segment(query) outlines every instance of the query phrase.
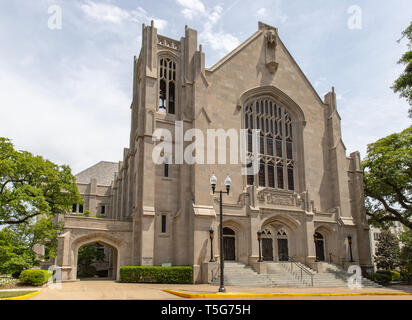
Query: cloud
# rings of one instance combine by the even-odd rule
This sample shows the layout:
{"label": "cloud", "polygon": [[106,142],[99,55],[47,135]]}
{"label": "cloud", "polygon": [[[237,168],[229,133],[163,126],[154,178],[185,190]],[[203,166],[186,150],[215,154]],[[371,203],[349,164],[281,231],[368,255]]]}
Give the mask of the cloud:
{"label": "cloud", "polygon": [[78,172],[97,162],[96,159],[115,161],[121,158],[122,147],[127,144],[129,128],[127,126],[129,113],[127,111],[130,99],[120,87],[113,82],[112,74],[109,70],[94,69],[72,62],[62,68],[66,74],[59,84],[64,83],[64,88],[59,89],[52,85],[44,86],[44,82],[37,82],[24,75],[19,75],[3,66],[0,72],[0,86],[7,91],[7,95],[2,95],[2,104],[8,108],[0,108],[0,119],[8,119],[1,122],[0,135],[11,138],[17,149],[23,149],[42,156],[58,164],[69,164],[74,172]]}
{"label": "cloud", "polygon": [[100,3],[96,3],[92,1],[88,1],[84,4],[81,4],[80,6],[83,12],[91,18],[97,20],[105,22],[120,23],[125,20],[130,19],[131,15],[128,11],[116,6],[108,4]]}
{"label": "cloud", "polygon": [[203,3],[199,0],[176,0],[177,4],[178,4],[184,8],[181,12],[185,18],[191,20],[197,15],[202,15],[206,13],[205,7]]}
{"label": "cloud", "polygon": [[229,52],[239,45],[240,42],[238,38],[229,33],[224,32],[221,30],[217,31],[215,27],[221,18],[223,13],[223,8],[217,4],[213,9],[208,15],[206,22],[204,23],[202,32],[199,35],[199,39],[205,43],[210,45],[212,49],[224,54]]}
{"label": "cloud", "polygon": [[256,16],[259,19],[265,18],[267,15],[267,9],[265,8],[261,8],[257,11]]}
{"label": "cloud", "polygon": [[126,10],[114,5],[105,3],[97,3],[90,0],[86,0],[86,3],[80,5],[81,10],[90,18],[102,22],[108,22],[118,24],[129,21],[134,22],[138,22],[142,23],[154,20],[155,26],[160,30],[164,29],[167,25],[167,21],[162,19],[155,18],[149,15],[145,9],[138,7],[134,10]]}
{"label": "cloud", "polygon": [[367,144],[371,143],[394,132],[399,132],[410,125],[410,121],[407,116],[405,105],[400,100],[393,96],[391,98],[385,97],[376,97],[358,96],[352,97],[348,96],[341,100],[338,106],[338,111],[342,118],[342,132],[343,140],[348,147],[347,154],[358,149],[361,153],[362,157],[366,155]]}

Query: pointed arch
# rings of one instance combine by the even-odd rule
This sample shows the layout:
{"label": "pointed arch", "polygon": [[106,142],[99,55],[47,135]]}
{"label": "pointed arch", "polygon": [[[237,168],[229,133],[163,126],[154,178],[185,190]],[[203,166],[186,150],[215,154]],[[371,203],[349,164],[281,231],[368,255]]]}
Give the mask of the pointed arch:
{"label": "pointed arch", "polygon": [[299,221],[287,215],[283,214],[280,213],[270,217],[263,221],[261,225],[261,229],[263,229],[268,225],[274,223],[279,223],[284,225],[294,232],[300,228],[301,224]]}

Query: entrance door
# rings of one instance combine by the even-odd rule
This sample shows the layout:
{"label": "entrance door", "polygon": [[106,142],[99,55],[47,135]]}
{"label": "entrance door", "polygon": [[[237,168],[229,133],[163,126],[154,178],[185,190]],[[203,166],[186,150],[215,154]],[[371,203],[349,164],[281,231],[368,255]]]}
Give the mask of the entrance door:
{"label": "entrance door", "polygon": [[263,238],[262,241],[262,252],[263,260],[266,261],[273,261],[273,240],[270,238]]}
{"label": "entrance door", "polygon": [[316,255],[316,261],[323,261],[325,260],[324,251],[324,239],[322,235],[320,233],[316,232],[314,236],[315,245]]}
{"label": "entrance door", "polygon": [[288,261],[288,240],[286,239],[278,239],[278,255],[279,261]]}
{"label": "entrance door", "polygon": [[232,229],[225,227],[227,228],[223,228],[223,246],[224,260],[234,260],[236,259],[235,252],[235,233]]}
{"label": "entrance door", "polygon": [[233,237],[224,237],[224,260],[235,260],[235,238]]}

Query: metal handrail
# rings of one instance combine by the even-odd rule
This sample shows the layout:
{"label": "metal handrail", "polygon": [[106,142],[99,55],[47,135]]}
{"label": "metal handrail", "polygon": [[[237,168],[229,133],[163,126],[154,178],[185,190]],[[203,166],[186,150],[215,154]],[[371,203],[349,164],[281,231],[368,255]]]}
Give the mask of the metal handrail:
{"label": "metal handrail", "polygon": [[288,261],[292,263],[290,264],[291,268],[290,269],[292,273],[293,271],[293,265],[296,265],[300,270],[300,281],[303,282],[304,282],[303,277],[303,272],[310,276],[311,281],[311,285],[313,288],[313,274],[307,270],[296,261],[293,259],[289,257],[288,260]]}

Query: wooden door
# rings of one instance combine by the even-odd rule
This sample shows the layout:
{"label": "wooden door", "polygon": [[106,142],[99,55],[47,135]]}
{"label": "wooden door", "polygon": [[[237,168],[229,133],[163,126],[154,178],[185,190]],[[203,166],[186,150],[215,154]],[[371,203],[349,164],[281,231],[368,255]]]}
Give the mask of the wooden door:
{"label": "wooden door", "polygon": [[262,252],[263,260],[266,261],[273,261],[273,240],[270,238],[263,238],[262,241]]}
{"label": "wooden door", "polygon": [[224,254],[224,260],[235,260],[235,237],[225,237],[223,238]]}
{"label": "wooden door", "polygon": [[288,240],[286,239],[278,239],[278,255],[279,261],[288,261]]}

